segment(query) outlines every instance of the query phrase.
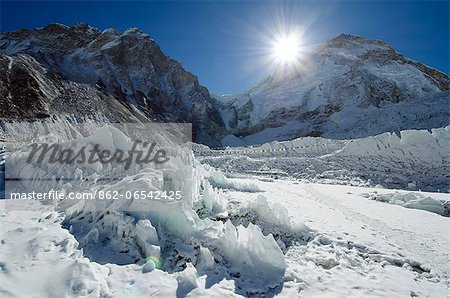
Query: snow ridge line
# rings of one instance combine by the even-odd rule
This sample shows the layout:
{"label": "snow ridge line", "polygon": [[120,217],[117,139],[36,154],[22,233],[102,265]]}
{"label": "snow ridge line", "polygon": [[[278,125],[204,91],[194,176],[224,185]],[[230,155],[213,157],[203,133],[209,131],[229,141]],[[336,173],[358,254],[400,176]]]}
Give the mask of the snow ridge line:
{"label": "snow ridge line", "polygon": [[[235,149],[231,150],[227,149],[211,148],[208,150],[201,150],[193,149],[194,153],[203,154],[207,154],[212,152],[219,153],[226,155],[237,154],[263,153],[267,153],[280,152],[298,149],[309,149],[314,147],[319,148],[324,146],[335,145],[342,145],[342,142],[327,142],[329,143],[317,144],[308,144],[301,146],[285,147],[281,148],[259,149],[239,149],[235,150]],[[353,140],[349,140],[343,147],[349,143],[353,142]]]}

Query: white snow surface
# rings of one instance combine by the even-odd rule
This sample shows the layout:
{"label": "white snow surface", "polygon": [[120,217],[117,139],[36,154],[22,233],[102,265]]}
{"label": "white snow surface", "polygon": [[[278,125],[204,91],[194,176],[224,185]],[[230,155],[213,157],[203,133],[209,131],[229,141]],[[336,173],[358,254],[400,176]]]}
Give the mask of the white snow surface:
{"label": "white snow surface", "polygon": [[227,172],[238,174],[270,174],[277,177],[289,177],[335,184],[343,184],[365,186],[374,186],[381,185],[382,187],[449,192],[448,174],[450,170],[450,126],[429,130],[411,130],[401,131],[399,135],[392,133],[385,133],[378,135],[359,139],[343,140],[336,140],[317,137],[306,137],[283,142],[272,142],[257,146],[227,148],[223,150],[210,150],[205,147],[193,147],[196,153],[201,161]]}
{"label": "white snow surface", "polygon": [[[249,154],[238,152],[250,148],[228,148],[225,157],[214,156],[219,152],[198,146],[206,156],[195,158],[189,149],[183,150],[176,163],[157,169],[137,165],[124,172],[105,165],[80,165],[75,171],[77,177],[88,178],[85,183],[71,181],[53,184],[54,190],[157,190],[172,189],[192,192],[178,201],[149,201],[140,205],[136,200],[59,202],[12,200],[0,200],[0,292],[2,297],[203,297],[261,296],[266,297],[443,297],[448,296],[450,267],[448,248],[450,244],[450,219],[429,208],[415,208],[412,204],[434,206],[450,200],[450,194],[388,189],[366,183],[358,186],[319,183],[290,174],[308,170],[299,168],[298,159],[325,159],[332,156],[353,166],[359,165],[370,171],[378,164],[384,163],[382,156],[394,160],[386,166],[393,170],[399,166],[403,171],[426,164],[437,176],[448,156],[449,127],[432,131],[403,131],[401,137],[389,134],[352,141],[334,141],[318,138],[299,139],[291,142],[266,144],[256,149],[273,150]],[[130,140],[117,129],[102,127],[87,138],[75,134],[74,140],[61,139],[60,144],[74,147],[96,142],[107,148],[129,148]],[[45,170],[38,164],[29,164],[24,171],[14,170],[22,177],[31,178],[31,186],[39,188],[39,172]],[[24,149],[18,148],[8,153],[7,159],[14,161],[18,169],[23,165]],[[46,175],[65,176],[70,173],[70,166],[45,167]],[[268,161],[277,154],[284,151],[284,172],[272,161],[261,166],[258,160]],[[115,174],[119,181],[92,179]],[[219,165],[231,161],[242,165],[234,168]],[[258,165],[253,171],[242,171],[253,164]],[[336,182],[337,172],[329,173],[332,181]],[[221,159],[216,168],[204,163],[213,164],[216,159]],[[310,151],[307,155],[298,156],[301,149]],[[421,179],[414,182],[420,187]]]}

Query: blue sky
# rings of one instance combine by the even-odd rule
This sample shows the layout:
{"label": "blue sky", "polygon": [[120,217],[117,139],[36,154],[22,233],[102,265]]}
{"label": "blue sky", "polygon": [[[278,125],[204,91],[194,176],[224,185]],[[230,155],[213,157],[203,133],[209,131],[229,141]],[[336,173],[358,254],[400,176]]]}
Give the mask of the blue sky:
{"label": "blue sky", "polygon": [[239,1],[219,2],[205,1],[163,2],[159,1],[115,2],[103,1],[87,2],[75,1],[25,2],[13,1],[9,2],[1,0],[1,32],[25,28],[42,27],[49,23],[55,22],[71,25],[81,22],[85,22],[100,29],[113,28],[121,30],[131,27],[138,27],[155,39],[165,53],[181,62],[184,67],[198,76],[201,84],[209,88],[211,92],[220,94],[241,92],[253,86],[272,71],[267,62],[269,49],[267,42],[274,38],[275,32],[289,28],[304,28],[304,44],[310,45],[319,44],[341,33],[346,33],[384,40],[407,57],[424,63],[449,74],[449,1],[331,1],[271,2]]}

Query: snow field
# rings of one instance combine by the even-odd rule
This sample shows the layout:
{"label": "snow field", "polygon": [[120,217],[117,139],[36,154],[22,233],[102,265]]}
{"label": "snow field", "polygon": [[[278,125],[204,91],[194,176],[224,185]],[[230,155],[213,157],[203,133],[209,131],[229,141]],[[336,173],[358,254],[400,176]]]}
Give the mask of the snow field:
{"label": "snow field", "polygon": [[[188,148],[180,148],[177,159],[163,167],[135,165],[126,170],[108,165],[81,165],[75,168],[65,165],[28,164],[24,162],[27,152],[19,148],[7,157],[16,165],[12,173],[32,180],[15,186],[19,189],[37,189],[49,186],[56,190],[101,190],[106,191],[143,190],[180,190],[185,195],[179,200],[169,201],[153,200],[145,201],[120,199],[113,201],[89,200],[70,202],[51,202],[19,201],[7,202],[2,214],[0,265],[3,282],[0,288],[5,297],[24,296],[38,293],[41,297],[84,296],[141,297],[154,295],[207,297],[236,296],[253,296],[372,297],[410,296],[439,297],[444,296],[449,285],[448,253],[445,249],[450,243],[448,218],[428,211],[439,211],[437,202],[449,201],[448,194],[399,191],[378,188],[326,185],[291,179],[295,172],[308,172],[298,166],[300,160],[331,160],[338,157],[352,165],[362,164],[371,172],[373,159],[381,163],[385,153],[395,165],[428,163],[431,168],[439,166],[439,156],[444,159],[448,128],[431,132],[404,132],[401,139],[392,134],[337,144],[330,152],[312,146],[330,141],[312,138],[280,144],[268,144],[263,148],[286,146],[311,148],[311,157],[297,156],[273,157],[274,152],[265,152],[266,158],[242,155],[219,157],[213,155],[196,159]],[[106,148],[129,148],[131,140],[116,129],[103,127],[90,136],[59,142],[63,146],[76,147],[96,143]],[[38,179],[42,173],[56,177],[75,175],[76,179],[62,182],[55,179],[45,184]],[[421,160],[418,146],[439,154],[424,153]],[[326,169],[331,178],[336,180],[336,169]],[[17,289],[18,282],[29,283],[30,287]],[[286,166],[283,173],[278,166],[284,162]],[[394,205],[378,202],[388,200]],[[115,180],[101,180],[112,176]],[[289,179],[281,180],[282,175]]]}
{"label": "snow field", "polygon": [[272,176],[281,177],[285,176],[293,178],[310,180],[319,182],[360,186],[374,186],[379,185],[383,187],[403,189],[448,192],[448,178],[450,155],[450,126],[444,128],[434,129],[430,132],[423,130],[412,130],[402,131],[399,136],[392,133],[387,133],[367,138],[348,140],[333,140],[321,138],[302,138],[291,141],[267,143],[258,147],[241,147],[222,150],[209,150],[205,148],[193,147],[194,151],[202,163],[206,163],[227,173],[242,173],[267,175],[271,172]]}
{"label": "snow field", "polygon": [[[198,286],[197,277],[207,274],[209,287],[220,283],[224,279],[236,282],[235,292],[242,294],[280,292],[286,265],[282,251],[271,234],[263,235],[259,227],[250,224],[246,226],[235,225],[228,220],[227,201],[221,192],[213,184],[230,187],[245,191],[259,191],[254,185],[236,182],[231,183],[218,171],[194,161],[191,150],[180,148],[176,157],[163,167],[142,165],[134,165],[127,170],[107,164],[83,164],[75,166],[67,164],[26,163],[27,150],[22,147],[12,152],[8,161],[15,165],[9,175],[22,178],[27,178],[26,182],[13,184],[17,189],[8,188],[8,191],[24,191],[48,189],[70,191],[113,191],[122,192],[126,190],[149,191],[165,190],[182,191],[182,199],[173,201],[153,200],[144,201],[123,199],[113,200],[82,200],[70,202],[42,202],[47,206],[61,212],[62,226],[74,236],[84,256],[97,264],[138,265],[142,274],[162,270],[176,276],[179,292],[186,294]],[[75,148],[97,144],[103,149],[112,150],[118,148],[129,150],[132,141],[116,128],[104,126],[88,137],[58,143],[64,148]],[[41,176],[52,177],[74,177],[78,179],[41,181]],[[113,180],[102,180],[103,177],[115,177]]]}

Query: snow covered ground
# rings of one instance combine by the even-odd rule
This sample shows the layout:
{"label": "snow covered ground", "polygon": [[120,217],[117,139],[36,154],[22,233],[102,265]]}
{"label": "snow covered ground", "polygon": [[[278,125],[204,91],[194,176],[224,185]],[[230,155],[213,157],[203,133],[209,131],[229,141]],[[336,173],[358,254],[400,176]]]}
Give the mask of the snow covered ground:
{"label": "snow covered ground", "polygon": [[[226,195],[229,200],[230,218],[237,222],[249,222],[253,219],[245,216],[252,205],[262,195],[272,204],[279,204],[288,210],[290,226],[302,226],[299,234],[309,234],[307,241],[294,241],[283,249],[287,266],[279,297],[373,297],[405,297],[409,296],[430,297],[447,297],[449,284],[450,256],[448,249],[450,242],[450,219],[429,212],[404,208],[365,199],[361,194],[381,189],[328,185],[280,180],[269,182],[253,179],[249,182],[256,184],[264,192],[227,191]],[[236,288],[238,277],[227,278],[218,274],[217,278],[199,274],[190,265],[181,273],[170,274],[161,270],[143,273],[144,263],[119,265],[110,263],[100,264],[85,257],[78,247],[79,243],[69,231],[60,226],[65,216],[54,208],[34,202],[26,202],[26,211],[2,211],[1,245],[0,258],[2,280],[0,289],[3,297],[75,297],[79,296],[96,297],[147,297],[154,295],[161,297],[174,297],[180,295],[212,297],[233,296],[240,292]],[[296,234],[283,225],[278,232],[295,240]],[[429,193],[431,197],[449,199],[449,195]],[[275,231],[276,224],[265,223]],[[393,193],[390,189],[383,193]]]}
{"label": "snow covered ground", "polygon": [[[329,144],[329,140],[318,138],[305,138],[286,143],[274,143],[255,148],[229,148],[226,153],[195,146],[196,157],[186,148],[181,148],[176,163],[154,168],[137,164],[124,172],[109,164],[79,165],[73,174],[81,180],[49,181],[53,190],[70,191],[178,190],[185,194],[180,200],[165,201],[159,200],[88,200],[68,202],[24,200],[0,200],[0,297],[232,297],[236,296],[293,297],[448,297],[450,281],[450,218],[443,215],[450,197],[449,193],[388,189],[364,179],[363,174],[374,172],[380,175],[379,181],[385,181],[390,175],[373,169],[382,165],[402,181],[415,184],[414,189],[426,184],[427,175],[444,186],[449,127],[431,132],[412,131],[402,132],[402,138],[389,134],[354,141],[342,140]],[[13,174],[20,178],[27,178],[25,184],[12,184],[22,191],[43,187],[39,174],[44,169],[49,177],[67,177],[73,167],[69,165],[50,166],[23,162],[27,156],[25,148],[16,148],[7,155],[6,165],[14,165]],[[97,144],[106,148],[128,148],[131,142],[117,129],[104,127],[87,137],[77,136],[76,140],[60,140],[60,145],[75,148]],[[315,159],[328,177],[299,176],[294,173],[306,173],[313,168],[300,166],[300,161],[312,164]],[[421,175],[412,175],[414,166],[424,171]],[[347,172],[337,172],[339,163],[347,168]],[[117,180],[98,179],[112,174]]]}
{"label": "snow covered ground", "polygon": [[[312,239],[304,245],[293,245],[287,248],[285,255],[288,266],[286,270],[284,288],[280,294],[289,297],[299,295],[305,297],[366,297],[370,296],[401,297],[413,296],[446,297],[448,293],[450,266],[450,254],[447,249],[450,244],[450,219],[425,211],[408,209],[365,199],[361,195],[369,191],[375,191],[393,194],[392,190],[369,189],[360,187],[329,185],[280,180],[271,181],[251,180],[262,189],[264,197],[272,204],[279,204],[287,209],[293,224],[305,224],[312,235]],[[239,207],[255,200],[258,194],[230,191],[228,195]],[[450,195],[444,194],[426,193],[436,199],[450,199]]]}
{"label": "snow covered ground", "polygon": [[201,161],[220,169],[225,172],[233,173],[237,175],[257,173],[266,174],[270,172],[274,175],[281,177],[290,177],[326,183],[362,186],[374,186],[378,185],[389,188],[443,192],[449,192],[450,152],[450,126],[429,130],[409,130],[401,131],[399,135],[392,133],[384,133],[379,135],[358,139],[340,140],[306,137],[283,142],[273,142],[251,147],[235,147],[224,150],[210,150],[206,147],[198,146],[193,148]]}

